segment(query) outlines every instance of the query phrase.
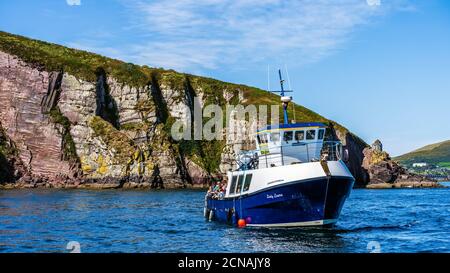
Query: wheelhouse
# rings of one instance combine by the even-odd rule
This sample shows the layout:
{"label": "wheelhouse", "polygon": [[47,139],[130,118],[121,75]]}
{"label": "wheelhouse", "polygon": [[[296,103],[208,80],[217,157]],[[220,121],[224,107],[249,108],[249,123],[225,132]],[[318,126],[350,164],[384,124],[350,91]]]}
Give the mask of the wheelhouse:
{"label": "wheelhouse", "polygon": [[293,124],[282,124],[276,127],[270,126],[258,131],[256,137],[257,153],[259,157],[259,163],[265,167],[272,167],[316,161],[320,160],[326,132],[326,126],[321,123],[297,123]]}

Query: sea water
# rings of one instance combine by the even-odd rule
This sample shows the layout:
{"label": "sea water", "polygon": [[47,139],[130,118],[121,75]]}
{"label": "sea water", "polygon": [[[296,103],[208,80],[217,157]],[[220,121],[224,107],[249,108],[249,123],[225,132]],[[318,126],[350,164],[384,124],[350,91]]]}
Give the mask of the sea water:
{"label": "sea water", "polygon": [[441,189],[407,189],[375,190],[361,189],[353,190],[343,209],[338,225],[332,228],[274,229],[251,228],[239,229],[227,225],[206,221],[203,216],[204,191],[133,191],[117,190],[105,191],[63,190],[10,190],[0,191],[0,252],[69,252],[74,250],[84,252],[292,252],[450,252],[450,187]]}

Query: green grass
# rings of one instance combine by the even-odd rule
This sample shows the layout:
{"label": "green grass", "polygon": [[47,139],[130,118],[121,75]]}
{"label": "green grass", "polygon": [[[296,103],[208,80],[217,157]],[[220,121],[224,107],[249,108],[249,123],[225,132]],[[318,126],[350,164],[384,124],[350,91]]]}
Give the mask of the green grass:
{"label": "green grass", "polygon": [[442,142],[433,144],[431,144],[411,152],[395,158],[393,158],[403,164],[408,165],[419,162],[424,162],[437,165],[439,164],[443,164],[446,166],[450,165],[450,140]]}
{"label": "green grass", "polygon": [[440,167],[446,168],[450,168],[450,162],[440,162],[436,164]]}

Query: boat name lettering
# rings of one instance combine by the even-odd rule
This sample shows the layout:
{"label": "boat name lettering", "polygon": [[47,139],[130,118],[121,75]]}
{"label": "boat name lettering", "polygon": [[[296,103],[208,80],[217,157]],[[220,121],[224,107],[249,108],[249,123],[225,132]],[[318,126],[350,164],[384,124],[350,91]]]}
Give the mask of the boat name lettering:
{"label": "boat name lettering", "polygon": [[267,199],[274,199],[283,197],[283,194],[267,194]]}

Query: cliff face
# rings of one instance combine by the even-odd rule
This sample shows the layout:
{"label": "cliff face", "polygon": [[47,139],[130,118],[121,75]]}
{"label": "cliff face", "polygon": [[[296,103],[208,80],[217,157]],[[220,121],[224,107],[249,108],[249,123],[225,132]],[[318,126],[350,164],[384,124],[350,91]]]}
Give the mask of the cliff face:
{"label": "cliff face", "polygon": [[152,83],[140,89],[120,84],[114,79],[106,76],[105,72],[99,71],[97,82],[86,82],[66,73],[55,71],[50,72],[39,70],[15,57],[0,51],[0,120],[7,136],[16,146],[18,157],[35,180],[39,178],[39,183],[54,184],[72,182],[75,186],[84,181],[97,183],[107,187],[133,186],[131,184],[150,186],[152,182],[162,180],[169,186],[180,187],[191,180],[188,167],[194,172],[198,172],[194,163],[187,164],[180,154],[179,149],[168,136],[163,120],[157,116],[155,112],[163,112],[157,105],[173,105],[173,95],[178,92],[165,87],[165,94],[172,94],[166,103],[163,93],[159,96],[162,101],[156,102],[151,98],[159,97],[151,92],[161,92],[159,88],[155,88]]}
{"label": "cliff face", "polygon": [[2,107],[0,109],[0,121],[8,136],[15,145],[18,151],[19,158],[25,165],[29,171],[37,176],[43,176],[51,178],[55,178],[60,175],[65,176],[69,176],[73,174],[69,162],[61,160],[62,140],[58,133],[61,128],[51,122],[49,116],[42,113],[41,106],[42,99],[47,93],[47,89],[49,86],[49,73],[45,71],[39,71],[36,69],[32,69],[16,58],[4,53],[0,53],[0,99]]}
{"label": "cliff face", "polygon": [[355,178],[356,182],[355,185],[358,187],[362,187],[368,184],[370,180],[367,170],[363,166],[364,155],[363,152],[368,146],[365,142],[358,137],[353,134],[349,132],[343,132],[338,130],[336,132],[337,138],[343,143],[344,147],[348,152],[348,159],[347,166]]}
{"label": "cliff face", "polygon": [[[246,145],[251,147],[255,143],[242,143],[238,140],[208,141],[174,141],[170,135],[171,125],[178,120],[185,120],[194,113],[194,104],[205,105],[212,103],[224,106],[228,104],[280,104],[277,97],[255,88],[225,83],[210,79],[142,67],[138,67],[95,55],[3,33],[0,33],[0,123],[1,127],[0,144],[0,183],[16,183],[9,186],[83,187],[108,188],[130,187],[182,187],[202,185],[212,176],[226,172],[233,164],[234,154]],[[301,117],[299,121],[317,121],[333,123],[336,136],[343,141],[349,152],[349,167],[359,183],[364,185],[368,180],[366,172],[361,168],[363,157],[362,151],[367,145],[340,125],[330,121],[311,111],[300,106],[296,106],[297,117]],[[254,125],[244,121],[240,126],[247,134]],[[74,68],[74,60],[82,62]]]}

